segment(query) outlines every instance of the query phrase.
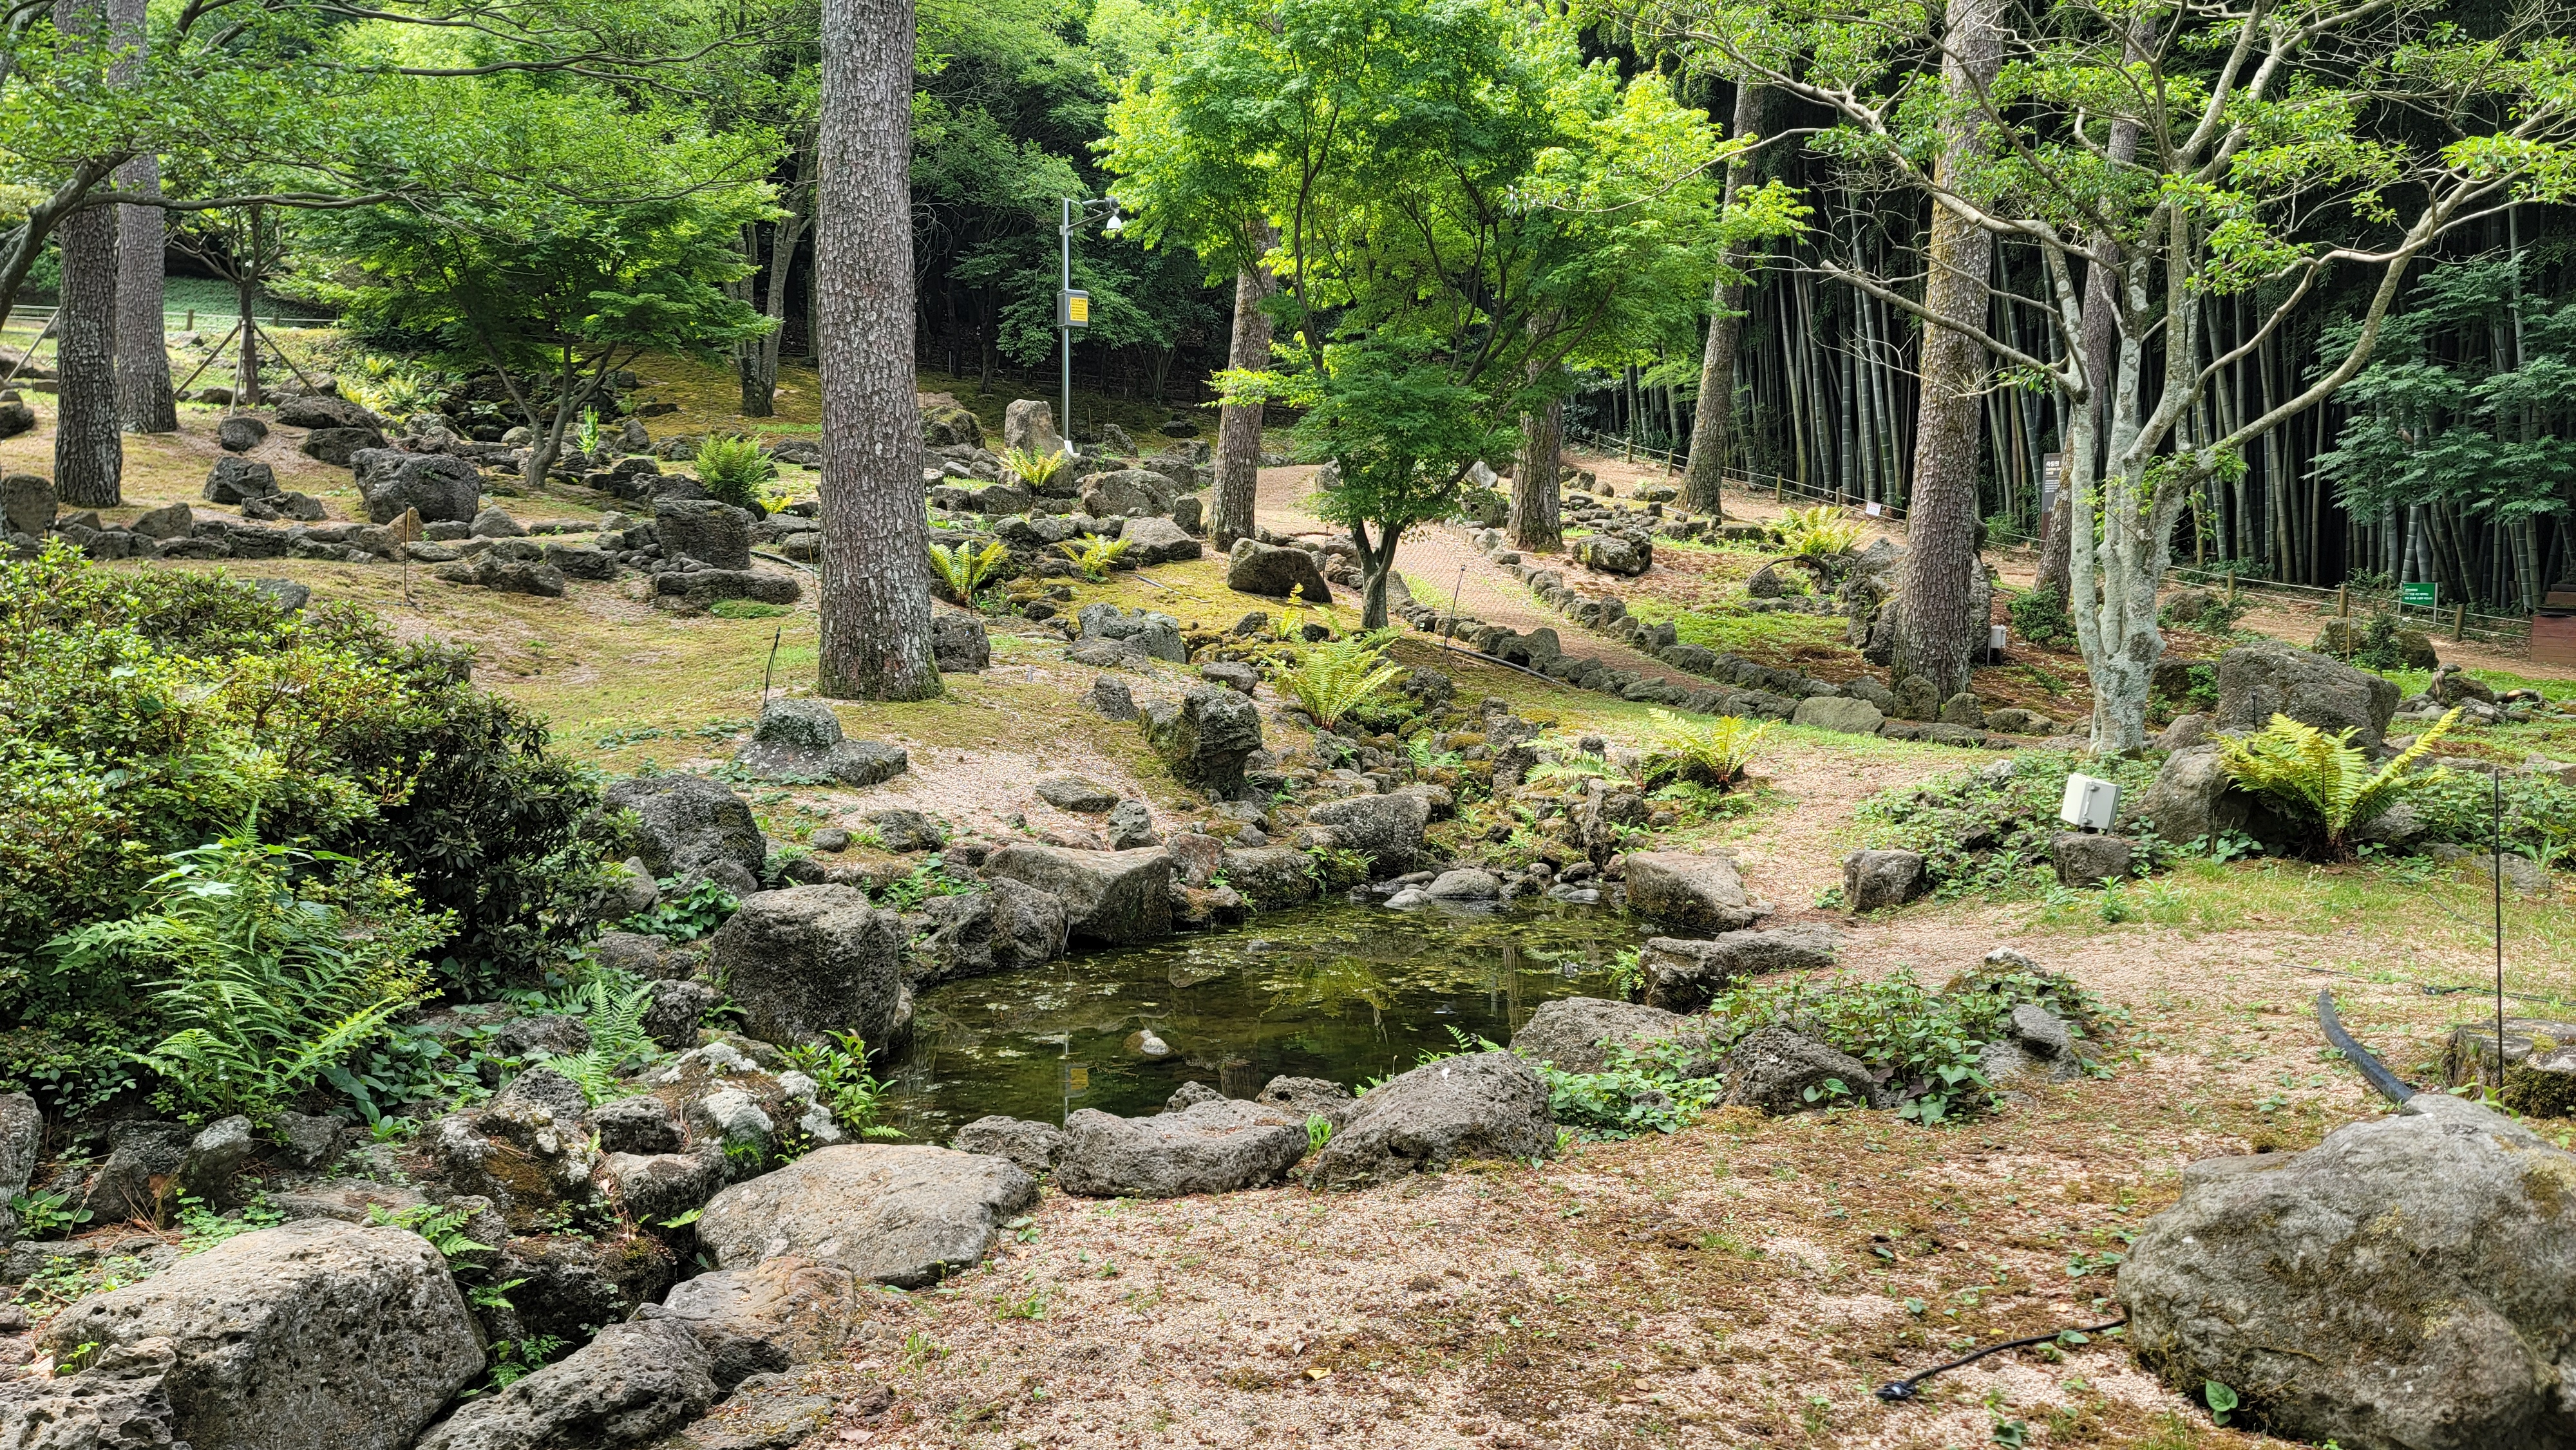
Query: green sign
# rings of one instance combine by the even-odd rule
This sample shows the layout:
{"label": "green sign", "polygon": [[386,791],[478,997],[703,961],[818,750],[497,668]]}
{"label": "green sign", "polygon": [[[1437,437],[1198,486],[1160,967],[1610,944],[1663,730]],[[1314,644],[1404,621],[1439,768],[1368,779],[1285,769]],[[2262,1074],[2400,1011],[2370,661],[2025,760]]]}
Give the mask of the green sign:
{"label": "green sign", "polygon": [[2435,608],[2438,602],[2438,583],[2431,581],[2401,583],[2399,587],[2399,601],[2401,606],[2410,607]]}

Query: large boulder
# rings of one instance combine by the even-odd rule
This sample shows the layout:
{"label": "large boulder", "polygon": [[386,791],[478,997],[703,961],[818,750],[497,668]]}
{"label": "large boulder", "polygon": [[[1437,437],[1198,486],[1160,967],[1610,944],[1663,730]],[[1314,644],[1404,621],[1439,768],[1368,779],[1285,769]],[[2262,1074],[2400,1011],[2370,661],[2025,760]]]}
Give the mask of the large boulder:
{"label": "large boulder", "polygon": [[0,1094],[0,1248],[5,1248],[16,1236],[16,1219],[8,1204],[28,1187],[41,1154],[43,1139],[43,1118],[32,1096],[22,1093]]}
{"label": "large boulder", "polygon": [[1419,794],[1402,793],[1348,797],[1320,804],[1308,811],[1308,823],[1331,829],[1338,847],[1368,856],[1381,874],[1411,870],[1425,849],[1424,833],[1431,813],[1427,800]]}
{"label": "large boulder", "polygon": [[1856,912],[1901,905],[1922,894],[1931,885],[1924,856],[1904,849],[1855,850],[1844,858],[1844,905]]}
{"label": "large boulder", "polygon": [[1870,1105],[1876,1092],[1867,1063],[1783,1025],[1757,1028],[1737,1043],[1726,1058],[1727,1091],[1723,1101],[1727,1106],[1751,1106],[1776,1117],[1839,1104]]}
{"label": "large boulder", "polygon": [[1087,1108],[1070,1114],[1064,1126],[1065,1143],[1055,1158],[1056,1183],[1068,1193],[1100,1197],[1168,1197],[1260,1187],[1279,1181],[1307,1152],[1310,1138],[1303,1118],[1281,1109],[1217,1096],[1177,1111],[1129,1120]]}
{"label": "large boulder", "polygon": [[709,971],[741,1010],[746,1033],[781,1045],[819,1040],[827,1031],[857,1031],[875,1052],[897,1048],[910,1036],[912,999],[904,978],[906,934],[896,913],[871,907],[861,891],[844,885],[808,885],[750,895],[710,941]]}
{"label": "large boulder", "polygon": [[0,1445],[13,1450],[173,1450],[173,1412],[165,1387],[175,1357],[169,1340],[149,1339],[91,1356],[79,1374],[0,1382]]}
{"label": "large boulder", "polygon": [[1699,930],[1725,932],[1746,928],[1768,910],[1746,893],[1733,853],[1714,849],[1706,853],[1636,852],[1624,858],[1630,909],[1665,924]]}
{"label": "large boulder", "polygon": [[992,906],[991,950],[995,971],[1006,971],[1056,960],[1065,954],[1069,935],[1069,912],[1063,900],[1047,890],[1007,876],[995,876],[987,884]]}
{"label": "large boulder", "polygon": [[2344,1126],[2307,1152],[2223,1157],[2187,1165],[2179,1202],[2150,1221],[2120,1269],[2117,1283],[2137,1358],[2188,1396],[2214,1381],[2236,1391],[2245,1423],[2279,1437],[2371,1450],[2441,1450],[2576,1444],[2576,1408],[2560,1389],[2576,1341],[2576,1195],[2576,1159],[2500,1113],[2437,1092],[2413,1096],[2394,1116]]}
{"label": "large boulder", "polygon": [[1118,537],[1129,545],[1124,558],[1140,565],[1160,564],[1200,558],[1203,551],[1202,544],[1169,518],[1146,516],[1128,516],[1122,526]]}
{"label": "large boulder", "polygon": [[1012,879],[1056,896],[1065,906],[1067,932],[1072,939],[1113,945],[1134,944],[1172,934],[1171,859],[1167,849],[1156,847],[1114,852],[1072,850],[1016,843],[990,855],[982,869],[987,877]]}
{"label": "large boulder", "polygon": [[649,1445],[701,1416],[717,1397],[712,1355],[687,1325],[668,1318],[611,1324],[576,1352],[521,1378],[496,1394],[470,1401],[418,1443],[418,1450],[618,1450]]}
{"label": "large boulder", "polygon": [[59,505],[58,495],[51,480],[40,475],[14,473],[0,476],[0,524],[5,524],[5,533],[41,536],[52,527]]}
{"label": "large boulder", "polygon": [[1715,1061],[1709,1054],[1706,1030],[1688,1030],[1689,1019],[1676,1012],[1616,1000],[1576,997],[1547,1001],[1511,1038],[1512,1051],[1533,1061],[1550,1063],[1562,1072],[1590,1074],[1604,1070],[1612,1046],[1643,1053],[1656,1044],[1670,1043],[1687,1076],[1706,1076],[1715,1071]]}
{"label": "large boulder", "polygon": [[660,1305],[644,1306],[638,1318],[678,1321],[697,1337],[713,1356],[710,1371],[718,1390],[728,1390],[750,1376],[829,1359],[842,1350],[864,1319],[866,1293],[849,1270],[789,1254],[744,1267],[703,1273],[674,1287]]}
{"label": "large boulder", "polygon": [[276,405],[275,421],[283,426],[313,429],[342,428],[379,430],[383,422],[360,404],[328,394],[315,393],[285,398]]}
{"label": "large boulder", "polygon": [[1080,638],[1085,642],[1103,640],[1124,644],[1153,658],[1175,663],[1187,663],[1189,649],[1181,634],[1180,621],[1167,614],[1150,610],[1124,611],[1112,604],[1098,603],[1086,606],[1079,612]]}
{"label": "large boulder", "polygon": [[1212,683],[1191,688],[1178,702],[1157,701],[1144,708],[1145,733],[1150,744],[1169,766],[1176,780],[1219,799],[1231,799],[1243,793],[1245,761],[1264,746],[1259,710],[1245,694]]}
{"label": "large boulder", "polygon": [[1878,733],[1886,718],[1882,711],[1866,699],[1834,696],[1816,696],[1801,700],[1790,718],[1793,725],[1853,734],[1872,735]]}
{"label": "large boulder", "polygon": [[1572,551],[1575,562],[1596,571],[1622,576],[1643,575],[1651,566],[1651,545],[1647,540],[1612,534],[1597,534],[1577,540]]}
{"label": "large boulder", "polygon": [[470,523],[477,513],[481,489],[481,476],[471,461],[448,454],[429,454],[382,449],[361,451],[351,458],[355,481],[372,523],[388,524],[415,510],[424,524],[445,522]]}
{"label": "large boulder", "polygon": [[1311,901],[1319,892],[1311,858],[1301,851],[1283,846],[1223,849],[1219,866],[1232,887],[1257,910],[1277,910]]}
{"label": "large boulder", "polygon": [[1051,405],[1044,400],[1020,399],[1007,404],[1004,417],[1003,438],[1005,451],[1025,451],[1043,457],[1051,457],[1067,450],[1053,418]]}
{"label": "large boulder", "polygon": [[932,629],[934,663],[941,673],[975,672],[988,667],[991,659],[990,633],[982,619],[966,613],[942,611],[934,615]]}
{"label": "large boulder", "polygon": [[[1160,473],[1144,469],[1122,469],[1082,479],[1082,496],[1085,512],[1096,517],[1116,515],[1130,520],[1168,515],[1175,495],[1169,483]],[[1187,536],[1174,525],[1173,531]]]}
{"label": "large boulder", "polygon": [[643,827],[632,847],[646,871],[658,878],[701,873],[740,893],[756,888],[758,876],[766,861],[767,843],[747,803],[724,784],[696,774],[670,773],[614,780],[605,794],[608,808],[633,811]]}
{"label": "large boulder", "polygon": [[113,1223],[137,1218],[157,1223],[165,1219],[179,1188],[177,1176],[193,1134],[185,1125],[141,1119],[130,1119],[109,1125],[109,1157],[89,1182],[82,1205],[98,1223]]}
{"label": "large boulder", "polygon": [[1334,1189],[1363,1187],[1473,1159],[1529,1160],[1552,1153],[1557,1139],[1545,1082],[1527,1062],[1505,1050],[1436,1060],[1394,1077],[1365,1093],[1319,1155],[1311,1171],[1312,1181]]}
{"label": "large boulder", "polygon": [[2353,744],[2368,750],[2379,746],[2403,692],[2386,678],[2278,641],[2268,640],[2227,650],[2218,663],[2217,726],[2223,730],[2260,730],[2278,713],[2329,732],[2354,731]]}
{"label": "large boulder", "polygon": [[[766,703],[751,740],[736,752],[736,761],[760,776],[790,781],[833,782],[859,788],[882,783],[909,769],[908,751],[882,742],[847,740],[832,706],[818,699],[782,697]],[[697,577],[690,575],[664,575],[663,579]]]}
{"label": "large boulder", "polygon": [[1265,544],[1248,536],[1238,539],[1229,551],[1226,584],[1232,590],[1285,600],[1293,594],[1306,602],[1320,604],[1331,602],[1331,591],[1314,556],[1303,549]]}
{"label": "large boulder", "polygon": [[483,1375],[485,1358],[474,1324],[438,1250],[410,1231],[307,1219],[238,1236],[169,1266],[143,1282],[76,1302],[46,1323],[38,1343],[61,1360],[89,1345],[110,1349],[166,1338],[176,1355],[165,1379],[174,1432],[198,1450],[406,1450],[452,1395]]}
{"label": "large boulder", "polygon": [[951,1146],[961,1152],[994,1156],[1006,1159],[1033,1176],[1052,1172],[1068,1141],[1065,1129],[1050,1124],[989,1114],[962,1127],[954,1136]]}
{"label": "large boulder", "polygon": [[2265,799],[2238,788],[2225,768],[2220,745],[2207,741],[2177,750],[2167,757],[2139,804],[2139,811],[2152,823],[2159,838],[2171,844],[2186,845],[2205,838],[2212,841],[2227,833],[2241,833],[2275,846],[2294,838],[2299,832]]}
{"label": "large boulder", "polygon": [[334,466],[349,466],[359,452],[384,449],[386,441],[382,433],[372,428],[332,427],[312,429],[299,446],[300,452],[323,463]]}
{"label": "large boulder", "polygon": [[728,1188],[708,1204],[696,1224],[697,1238],[722,1268],[739,1268],[791,1254],[847,1270],[862,1280],[902,1288],[920,1287],[977,1264],[991,1248],[1001,1223],[1036,1202],[1036,1180],[1003,1158],[925,1146],[868,1144],[821,1148],[776,1171]]}
{"label": "large boulder", "polygon": [[1706,940],[1651,938],[1640,954],[1640,967],[1646,978],[1646,1005],[1675,1012],[1693,1012],[1744,977],[1777,971],[1814,969],[1832,965],[1839,944],[1838,932],[1829,925],[1811,923],[1779,928],[1728,932]]}
{"label": "large boulder", "polygon": [[753,518],[748,511],[710,499],[662,499],[655,506],[655,532],[667,557],[691,557],[717,569],[740,571],[749,569]]}
{"label": "large boulder", "polygon": [[272,467],[268,464],[228,455],[217,459],[210,469],[202,490],[202,496],[206,501],[227,506],[238,506],[253,499],[263,499],[275,497],[280,492]]}

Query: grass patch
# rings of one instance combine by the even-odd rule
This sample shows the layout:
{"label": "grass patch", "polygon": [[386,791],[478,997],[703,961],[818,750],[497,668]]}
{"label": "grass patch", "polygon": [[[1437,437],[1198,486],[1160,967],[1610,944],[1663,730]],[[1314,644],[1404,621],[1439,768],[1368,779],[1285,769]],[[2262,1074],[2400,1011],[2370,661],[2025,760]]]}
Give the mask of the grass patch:
{"label": "grass patch", "polygon": [[1673,623],[1679,642],[1771,664],[1828,662],[1847,665],[1856,671],[1862,664],[1858,653],[1844,638],[1848,622],[1839,616],[1821,616],[1789,612],[1739,613],[1718,609],[1684,607],[1652,596],[1629,600],[1629,612],[1650,624]]}

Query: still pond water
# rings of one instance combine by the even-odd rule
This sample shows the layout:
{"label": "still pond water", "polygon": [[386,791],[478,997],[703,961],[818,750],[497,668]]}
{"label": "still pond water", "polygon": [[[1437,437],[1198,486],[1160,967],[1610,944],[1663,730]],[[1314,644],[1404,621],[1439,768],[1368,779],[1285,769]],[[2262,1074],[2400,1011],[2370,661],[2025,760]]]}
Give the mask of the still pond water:
{"label": "still pond water", "polygon": [[[955,1128],[989,1112],[1052,1123],[1086,1106],[1126,1117],[1155,1112],[1184,1080],[1208,1081],[1230,1096],[1249,1097],[1276,1075],[1321,1077],[1349,1086],[1413,1066],[1423,1050],[1452,1050],[1451,1031],[1503,1042],[1547,999],[1606,994],[1617,954],[1652,934],[1622,915],[1596,908],[1528,902],[1500,911],[1432,907],[1410,913],[1337,903],[1266,915],[1250,925],[1138,947],[1090,950],[1041,968],[946,984],[921,996],[912,1047],[889,1074],[888,1122],[916,1138],[943,1142]],[[1145,1055],[1145,1032],[1168,1046],[1164,1057]]]}

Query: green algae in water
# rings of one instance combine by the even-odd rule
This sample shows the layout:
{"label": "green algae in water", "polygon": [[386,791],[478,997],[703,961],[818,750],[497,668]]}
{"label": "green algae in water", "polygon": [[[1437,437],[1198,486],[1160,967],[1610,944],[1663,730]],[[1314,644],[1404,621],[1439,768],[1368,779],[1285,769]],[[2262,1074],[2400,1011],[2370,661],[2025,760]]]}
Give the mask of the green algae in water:
{"label": "green algae in water", "polygon": [[[918,1138],[943,1142],[958,1127],[988,1113],[1055,1123],[1073,1109],[1088,1107],[1126,1116],[1158,1112],[1182,1081],[1203,1080],[1236,1097],[1250,1097],[1274,1075],[1320,1077],[1351,1087],[1412,1066],[1424,1050],[1451,1050],[1451,1030],[1503,1042],[1547,999],[1607,993],[1616,955],[1652,934],[1628,917],[1599,909],[1530,902],[1501,912],[1433,907],[1411,912],[1337,904],[1266,915],[1249,925],[1140,947],[1090,950],[1041,968],[945,984],[920,998],[912,1047],[890,1072],[889,1123]],[[1168,1050],[1152,1057],[1146,1033]]]}

